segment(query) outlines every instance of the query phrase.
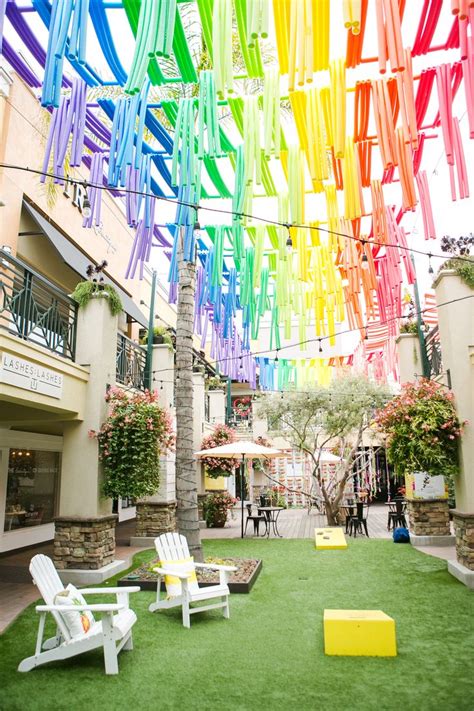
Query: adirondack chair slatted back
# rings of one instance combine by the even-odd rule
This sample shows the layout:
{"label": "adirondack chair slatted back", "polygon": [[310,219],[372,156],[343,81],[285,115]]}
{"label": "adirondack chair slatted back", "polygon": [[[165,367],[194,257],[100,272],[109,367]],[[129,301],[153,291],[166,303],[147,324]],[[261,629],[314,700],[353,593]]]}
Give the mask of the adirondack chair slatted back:
{"label": "adirondack chair slatted back", "polygon": [[[51,559],[45,555],[39,554],[31,558],[29,569],[34,582],[42,596],[46,605],[54,605],[56,595],[64,590],[64,586],[57,572]],[[52,614],[62,635],[66,640],[70,640],[71,636],[65,624],[60,613],[54,611]]]}
{"label": "adirondack chair slatted back", "polygon": [[188,545],[186,538],[178,533],[164,533],[155,540],[155,545],[159,556],[160,562],[164,563],[166,561],[175,561],[187,559],[190,555]]}

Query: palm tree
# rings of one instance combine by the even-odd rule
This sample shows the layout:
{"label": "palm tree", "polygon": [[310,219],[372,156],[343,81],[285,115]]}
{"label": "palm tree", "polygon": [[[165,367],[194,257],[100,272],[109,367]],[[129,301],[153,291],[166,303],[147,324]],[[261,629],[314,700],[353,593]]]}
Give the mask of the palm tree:
{"label": "palm tree", "polygon": [[179,532],[186,537],[191,555],[198,561],[203,561],[200,534],[197,493],[197,470],[193,450],[194,438],[193,421],[194,417],[193,406],[193,332],[196,266],[194,261],[184,261],[183,254],[184,228],[180,228],[177,236],[178,242],[178,299],[177,306],[175,401],[177,429],[176,450],[176,480],[177,520]]}

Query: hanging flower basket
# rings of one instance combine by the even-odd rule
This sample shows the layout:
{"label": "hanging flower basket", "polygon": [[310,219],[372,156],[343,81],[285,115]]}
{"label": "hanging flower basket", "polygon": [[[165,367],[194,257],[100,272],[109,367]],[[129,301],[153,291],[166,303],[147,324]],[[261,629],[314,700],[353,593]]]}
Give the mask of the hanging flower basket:
{"label": "hanging flower basket", "polygon": [[99,431],[90,430],[89,435],[99,441],[99,457],[104,467],[105,480],[103,486],[104,495],[111,498],[141,498],[157,493],[160,481],[159,457],[172,448],[175,440],[173,432],[170,414],[157,404],[157,394],[147,391],[130,396],[119,388],[111,388],[105,398],[110,407],[109,414]]}
{"label": "hanging flower basket", "polygon": [[[201,458],[201,463],[205,466],[207,475],[212,478],[217,478],[221,476],[229,476],[233,474],[235,470],[239,465],[239,460],[232,458],[214,457],[210,456]],[[203,438],[201,445],[201,449],[212,449],[219,446],[231,443],[236,441],[236,436],[234,430],[227,426],[222,424],[218,424],[214,428],[213,432],[209,435]]]}

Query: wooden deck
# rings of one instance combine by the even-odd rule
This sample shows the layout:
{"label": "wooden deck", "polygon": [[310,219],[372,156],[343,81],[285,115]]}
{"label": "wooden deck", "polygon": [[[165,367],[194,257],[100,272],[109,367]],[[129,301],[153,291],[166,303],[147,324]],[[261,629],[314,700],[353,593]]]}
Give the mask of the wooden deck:
{"label": "wooden deck", "polygon": [[[287,509],[280,513],[278,521],[278,528],[282,538],[314,538],[314,528],[323,527],[327,525],[325,516],[314,512],[308,514],[307,509]],[[370,538],[391,538],[391,532],[387,531],[388,508],[383,504],[375,504],[370,507],[367,523]],[[240,509],[234,509],[228,520],[225,528],[211,529],[202,529],[201,534],[202,539],[227,538],[238,538],[241,534],[241,517]],[[247,537],[253,537],[250,524],[247,529]],[[244,511],[244,523],[246,516],[246,511]]]}

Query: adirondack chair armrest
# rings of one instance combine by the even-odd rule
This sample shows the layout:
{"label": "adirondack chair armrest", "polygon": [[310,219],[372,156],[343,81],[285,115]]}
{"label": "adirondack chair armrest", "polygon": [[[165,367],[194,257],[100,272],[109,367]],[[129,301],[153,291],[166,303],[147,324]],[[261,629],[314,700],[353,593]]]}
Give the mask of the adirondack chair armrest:
{"label": "adirondack chair armrest", "polygon": [[187,581],[189,573],[181,573],[177,571],[158,567],[154,567],[152,572],[155,572],[162,576],[168,575],[179,578],[182,581]]}
{"label": "adirondack chair armrest", "polygon": [[64,605],[40,605],[35,608],[37,613],[46,612],[68,612],[72,611],[77,612],[88,611],[100,613],[117,612],[126,609],[126,605],[122,604],[111,603],[109,604],[98,604],[74,605],[72,608]]}
{"label": "adirondack chair armrest", "polygon": [[198,568],[221,571],[229,572],[233,572],[237,571],[237,568],[233,566],[229,566],[217,564],[195,563],[195,567]]}
{"label": "adirondack chair armrest", "polygon": [[97,594],[104,594],[108,593],[110,594],[131,593],[140,592],[141,588],[138,586],[124,586],[122,587],[98,588],[82,588],[79,590],[82,595]]}

